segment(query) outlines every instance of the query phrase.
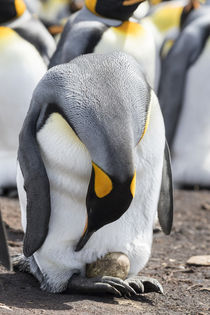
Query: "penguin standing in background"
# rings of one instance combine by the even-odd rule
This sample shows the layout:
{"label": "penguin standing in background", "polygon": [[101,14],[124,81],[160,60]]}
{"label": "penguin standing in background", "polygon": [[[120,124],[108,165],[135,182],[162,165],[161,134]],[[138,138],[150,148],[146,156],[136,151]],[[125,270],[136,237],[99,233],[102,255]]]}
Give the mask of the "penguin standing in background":
{"label": "penguin standing in background", "polygon": [[1,210],[0,212],[0,264],[4,266],[6,269],[10,270],[11,268],[11,263],[10,259],[9,250],[8,248],[6,234],[4,224],[2,219]]}
{"label": "penguin standing in background", "polygon": [[197,10],[201,6],[200,0],[175,0],[171,1],[162,1],[160,4],[152,5],[146,17],[145,17],[140,21],[144,28],[145,28],[153,34],[156,46],[156,68],[155,87],[155,91],[159,90],[158,89],[161,69],[161,60],[164,59],[169,52],[179,35],[183,25],[188,15],[193,11]]}
{"label": "penguin standing in background", "polygon": [[1,110],[0,123],[0,193],[4,195],[15,189],[16,185],[16,165],[18,142],[18,136],[25,116],[29,106],[33,90],[38,82],[46,71],[49,59],[55,49],[55,44],[53,39],[41,23],[37,19],[33,18],[27,10],[23,1],[21,0],[12,1],[0,0],[0,93],[0,106]]}
{"label": "penguin standing in background", "polygon": [[172,156],[174,180],[178,186],[191,186],[198,185],[202,187],[210,187],[210,126],[209,122],[210,110],[209,101],[210,97],[209,88],[210,58],[210,9],[207,2],[207,5],[192,11],[184,17],[183,22],[182,30],[178,38],[167,56],[163,59],[159,90],[159,99],[165,121],[167,138],[172,151]]}
{"label": "penguin standing in background", "polygon": [[176,0],[172,1],[166,1],[159,4],[151,7],[146,17],[140,20],[141,25],[149,31],[150,31],[154,38],[156,50],[156,59],[155,82],[155,91],[158,91],[159,80],[161,69],[161,61],[162,55],[166,55],[172,46],[174,41],[178,35],[180,30],[180,19],[184,8],[187,3],[187,0]]}
{"label": "penguin standing in background", "polygon": [[[23,251],[25,256],[16,261],[18,269],[29,271],[39,280],[42,289],[51,292],[61,292],[68,288],[84,293],[109,293],[120,296],[125,294],[135,294],[151,290],[162,293],[161,285],[154,279],[136,276],[148,261],[150,255],[153,235],[153,227],[157,209],[161,226],[166,234],[170,233],[173,214],[172,187],[169,154],[165,139],[164,125],[157,98],[146,81],[140,67],[133,57],[120,52],[109,54],[89,54],[78,57],[68,63],[54,67],[47,72],[34,91],[33,98],[20,135],[17,182],[22,215],[22,223],[25,234]],[[126,254],[130,262],[129,276],[125,281],[115,277],[85,278],[85,266],[113,251]]]}
{"label": "penguin standing in background", "polygon": [[70,13],[70,0],[39,0],[39,6],[37,12],[36,12],[41,19],[43,21],[47,23],[58,23],[62,20],[61,19],[69,17]]}
{"label": "penguin standing in background", "polygon": [[149,31],[140,24],[134,21],[129,20],[135,10],[141,1],[137,0],[132,1],[128,0],[86,0],[83,9],[71,16],[65,26],[64,30],[58,43],[57,49],[50,62],[50,67],[71,61],[74,58],[80,55],[93,52],[100,53],[109,53],[115,51],[123,51],[133,56],[141,65],[148,81],[151,86],[154,87],[155,77],[156,55],[155,44],[153,36]]}

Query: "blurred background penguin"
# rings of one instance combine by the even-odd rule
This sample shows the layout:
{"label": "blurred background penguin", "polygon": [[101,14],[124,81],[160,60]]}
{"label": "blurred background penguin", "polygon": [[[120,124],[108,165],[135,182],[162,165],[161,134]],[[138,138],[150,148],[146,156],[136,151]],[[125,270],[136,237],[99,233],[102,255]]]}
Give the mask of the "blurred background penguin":
{"label": "blurred background penguin", "polygon": [[141,0],[132,1],[128,0],[111,0],[107,1],[103,0],[86,0],[85,5],[79,12],[71,16],[66,24],[55,53],[52,58],[50,63],[50,67],[59,64],[65,63],[80,55],[93,52],[98,53],[107,53],[115,51],[123,51],[133,56],[141,66],[150,85],[154,88],[155,82],[156,50],[153,34],[145,28],[140,23],[133,19],[129,19],[140,3],[141,7]]}
{"label": "blurred background penguin", "polygon": [[27,6],[31,13],[36,14],[48,29],[52,35],[56,35],[62,32],[64,24],[65,24],[67,19],[69,15],[79,10],[83,7],[84,3],[84,0],[25,0]]}
{"label": "blurred background penguin", "polygon": [[[25,116],[29,106],[33,90],[40,79],[46,71],[49,58],[52,54],[55,48],[54,40],[42,24],[29,13],[23,0],[0,0],[0,96],[0,105],[1,109],[0,122],[0,195],[12,197],[17,196],[16,187],[16,165],[18,141],[18,135]],[[11,266],[5,232],[1,216],[0,217],[0,262],[9,270]]]}
{"label": "blurred background penguin", "polygon": [[54,40],[42,24],[38,20],[31,16],[27,10],[23,0],[10,1],[4,0],[0,0],[0,87],[0,104],[1,108],[0,125],[0,131],[1,135],[0,142],[0,191],[1,195],[9,194],[13,194],[13,190],[16,186],[16,160],[18,141],[18,135],[26,113],[29,106],[33,90],[40,79],[46,71],[49,58],[52,54],[55,48]]}
{"label": "blurred background penguin", "polygon": [[162,64],[162,71],[160,79],[159,92],[159,98],[165,121],[167,139],[172,150],[172,160],[174,180],[177,185],[183,187],[191,187],[195,186],[206,187],[210,188],[210,126],[209,122],[210,112],[209,100],[210,96],[209,87],[210,59],[210,9],[208,1],[202,5],[197,1],[191,1],[185,8],[182,15],[180,33],[169,52],[163,57]]}

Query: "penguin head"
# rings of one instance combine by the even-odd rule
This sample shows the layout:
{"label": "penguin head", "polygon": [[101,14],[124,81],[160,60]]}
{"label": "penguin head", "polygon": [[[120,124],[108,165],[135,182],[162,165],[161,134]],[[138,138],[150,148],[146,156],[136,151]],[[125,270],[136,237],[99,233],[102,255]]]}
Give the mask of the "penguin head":
{"label": "penguin head", "polygon": [[75,250],[78,251],[82,249],[94,232],[101,228],[101,227],[118,219],[124,214],[129,207],[133,198],[135,194],[136,180],[136,171],[132,174],[127,174],[123,181],[120,180],[114,176],[110,176],[97,165],[92,161],[92,172],[87,195],[86,201],[87,213],[88,215],[86,225],[83,234],[78,243]]}
{"label": "penguin head", "polygon": [[26,6],[23,0],[0,0],[0,23],[4,23],[9,21],[12,19],[19,17],[25,12],[26,8]]}
{"label": "penguin head", "polygon": [[144,0],[85,0],[85,4],[88,9],[93,13],[107,18],[116,19],[123,21],[125,21],[129,19],[140,3],[146,1]]}

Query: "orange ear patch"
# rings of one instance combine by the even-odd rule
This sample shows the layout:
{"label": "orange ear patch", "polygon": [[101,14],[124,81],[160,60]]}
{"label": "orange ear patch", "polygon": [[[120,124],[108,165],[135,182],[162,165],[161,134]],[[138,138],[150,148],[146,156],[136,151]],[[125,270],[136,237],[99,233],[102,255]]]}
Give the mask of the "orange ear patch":
{"label": "orange ear patch", "polygon": [[15,0],[15,8],[17,13],[17,17],[21,16],[24,12],[26,10],[26,6],[23,0]]}
{"label": "orange ear patch", "polygon": [[124,5],[122,6],[128,6],[143,2],[146,0],[124,0],[122,4]]}
{"label": "orange ear patch", "polygon": [[96,14],[96,13],[95,9],[97,0],[85,0],[85,4],[88,9],[93,13]]}
{"label": "orange ear patch", "polygon": [[112,190],[113,186],[112,182],[108,175],[104,172],[94,163],[92,163],[94,169],[95,175],[95,179],[94,188],[96,195],[98,198],[102,198],[109,194]]}

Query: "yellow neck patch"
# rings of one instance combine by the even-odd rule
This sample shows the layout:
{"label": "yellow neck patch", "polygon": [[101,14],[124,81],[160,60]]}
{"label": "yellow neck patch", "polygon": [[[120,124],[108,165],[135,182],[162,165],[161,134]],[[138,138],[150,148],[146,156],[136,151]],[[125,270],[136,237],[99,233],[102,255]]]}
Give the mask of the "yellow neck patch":
{"label": "yellow neck patch", "polygon": [[160,31],[166,31],[173,27],[178,27],[180,23],[180,18],[183,10],[183,6],[177,7],[179,6],[175,7],[169,5],[165,7],[158,10],[150,17],[152,20],[152,21]]}
{"label": "yellow neck patch", "polygon": [[124,21],[119,27],[115,27],[115,30],[120,32],[122,34],[126,35],[139,36],[139,35],[144,33],[145,32],[144,27],[139,24],[134,22],[128,21]]}
{"label": "yellow neck patch", "polygon": [[172,47],[174,43],[174,40],[168,39],[170,40],[166,40],[161,50],[161,57],[164,58],[167,56]]}
{"label": "yellow neck patch", "polygon": [[85,4],[88,9],[89,10],[93,13],[97,15],[96,11],[95,10],[96,5],[97,1],[98,0],[85,0]]}
{"label": "yellow neck patch", "polygon": [[15,31],[14,32],[11,28],[7,27],[0,26],[0,39],[9,39],[16,34]]}
{"label": "yellow neck patch", "polygon": [[146,120],[145,125],[143,132],[139,141],[140,142],[144,136],[148,128],[150,118],[151,106],[150,104],[148,111]]}
{"label": "yellow neck patch", "polygon": [[112,182],[108,175],[99,168],[96,164],[92,162],[93,168],[94,168],[95,178],[94,188],[96,195],[98,198],[102,198],[109,194],[112,190],[113,186]]}
{"label": "yellow neck patch", "polygon": [[15,0],[15,7],[17,14],[16,16],[19,17],[25,12],[26,8],[26,6],[23,0]]}
{"label": "yellow neck patch", "polygon": [[133,178],[130,185],[130,190],[133,197],[133,199],[135,195],[136,183],[136,170],[133,177]]}

